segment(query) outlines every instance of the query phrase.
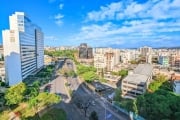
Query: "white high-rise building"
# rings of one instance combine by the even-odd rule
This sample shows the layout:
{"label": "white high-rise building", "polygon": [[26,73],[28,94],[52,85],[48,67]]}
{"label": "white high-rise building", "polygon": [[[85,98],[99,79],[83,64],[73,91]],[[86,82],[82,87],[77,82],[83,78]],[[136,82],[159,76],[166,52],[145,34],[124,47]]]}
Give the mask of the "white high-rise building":
{"label": "white high-rise building", "polygon": [[11,29],[2,31],[3,37],[3,43],[5,60],[6,80],[6,82],[10,85],[14,85],[20,82],[24,79],[29,75],[35,72],[43,67],[44,63],[44,42],[43,33],[39,27],[31,22],[31,20],[22,12],[14,12],[16,13],[9,17],[10,28]]}
{"label": "white high-rise building", "polygon": [[108,48],[95,48],[94,53],[94,67],[96,67],[99,73],[99,70],[101,73],[102,69],[103,69],[108,72],[111,71],[113,71],[115,65],[117,65],[120,61],[120,50],[116,49]]}

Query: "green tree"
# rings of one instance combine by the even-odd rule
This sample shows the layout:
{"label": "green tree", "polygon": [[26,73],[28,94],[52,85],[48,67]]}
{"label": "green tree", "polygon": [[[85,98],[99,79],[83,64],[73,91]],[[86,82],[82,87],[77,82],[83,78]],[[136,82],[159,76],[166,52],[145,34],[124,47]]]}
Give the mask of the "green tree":
{"label": "green tree", "polygon": [[121,101],[122,97],[121,96],[122,92],[118,87],[115,91],[115,94],[113,100],[116,101]]}
{"label": "green tree", "polygon": [[136,104],[136,100],[133,100],[133,106],[132,111],[137,114],[138,114],[138,109]]}
{"label": "green tree", "polygon": [[76,77],[77,76],[75,72],[72,70],[68,72],[67,71],[67,75],[71,77]]}
{"label": "green tree", "polygon": [[71,59],[74,60],[75,63],[78,63],[76,59],[75,58],[75,54],[78,52],[75,50],[65,50],[53,51],[49,51],[45,50],[45,53],[44,51],[45,55],[48,55],[52,57],[66,57]]}
{"label": "green tree", "polygon": [[40,82],[39,81],[35,81],[35,83],[34,81],[32,85],[27,87],[25,94],[26,98],[28,99],[32,99],[38,95],[39,93]]}
{"label": "green tree", "polygon": [[98,79],[98,77],[95,72],[91,71],[90,71],[88,72],[87,72],[82,75],[83,79],[87,82],[91,82],[97,79]]}
{"label": "green tree", "polygon": [[[153,93],[147,93],[143,95],[139,96],[138,97],[136,103],[138,109],[138,113],[147,119],[150,120],[168,119],[173,120],[178,120],[178,118],[177,116],[180,112],[180,96],[174,95],[175,94],[168,91],[161,89],[160,89]],[[158,115],[158,119],[157,117]]]}
{"label": "green tree", "polygon": [[149,85],[149,89],[154,92],[155,91],[159,89],[159,87],[163,84],[161,82],[155,81],[153,82]]}
{"label": "green tree", "polygon": [[123,78],[127,76],[128,74],[128,70],[123,69],[117,72],[111,72],[112,75],[117,75],[122,77]]}
{"label": "green tree", "polygon": [[77,74],[81,76],[86,82],[91,82],[97,79],[99,79],[98,75],[96,73],[96,68],[92,66],[90,66],[78,65],[77,68]]}
{"label": "green tree", "polygon": [[98,120],[98,116],[96,112],[94,111],[92,112],[91,113],[89,117],[89,120]]}
{"label": "green tree", "polygon": [[28,103],[29,103],[29,107],[34,109],[35,113],[39,110],[46,106],[47,106],[60,102],[61,98],[58,96],[54,94],[52,94],[45,92],[41,92],[43,93],[39,93],[38,96],[37,96],[34,98],[30,99]]}
{"label": "green tree", "polygon": [[122,69],[123,70],[119,71],[119,75],[123,77],[123,78],[128,75],[128,70]]}
{"label": "green tree", "polygon": [[6,87],[6,83],[1,81],[0,82],[0,86],[4,87],[5,85]]}
{"label": "green tree", "polygon": [[77,71],[78,75],[81,75],[87,72],[91,71],[96,72],[96,68],[92,66],[90,66],[78,65],[77,67]]}
{"label": "green tree", "polygon": [[12,105],[20,103],[23,99],[24,97],[24,93],[26,89],[26,85],[24,83],[20,83],[18,84],[13,86],[8,89],[5,94],[6,104],[8,105]]}
{"label": "green tree", "polygon": [[172,88],[170,84],[170,83],[167,82],[167,79],[165,75],[162,75],[160,74],[156,76],[154,81],[149,85],[149,89],[153,92],[158,90],[160,87],[164,87],[164,89],[168,89],[171,90]]}

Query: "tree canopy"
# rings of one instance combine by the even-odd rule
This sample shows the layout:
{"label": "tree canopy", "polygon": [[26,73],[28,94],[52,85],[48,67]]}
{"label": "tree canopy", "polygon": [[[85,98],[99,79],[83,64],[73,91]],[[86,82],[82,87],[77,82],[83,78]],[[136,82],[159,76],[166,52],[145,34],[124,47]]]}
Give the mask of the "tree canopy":
{"label": "tree canopy", "polygon": [[53,51],[49,51],[45,50],[45,55],[48,55],[52,57],[66,57],[71,59],[74,60],[75,63],[78,63],[76,59],[75,58],[76,55],[74,55],[78,53],[77,52],[76,50],[63,50]]}
{"label": "tree canopy", "polygon": [[[117,105],[128,110],[128,111],[132,111],[136,113],[137,113],[143,117],[148,120],[160,120],[164,119],[173,120],[179,120],[180,118],[180,95],[178,95],[172,92],[172,87],[171,83],[167,80],[166,76],[162,75],[157,75],[154,81],[150,84],[149,88],[151,91],[152,92],[148,92],[148,91],[144,94],[137,97],[137,99],[133,100],[126,99],[122,98],[121,99],[117,96],[114,100],[115,100]],[[116,94],[120,94],[121,93],[117,90],[116,89]]]}
{"label": "tree canopy", "polygon": [[138,113],[147,119],[150,120],[168,119],[173,120],[179,120],[180,118],[180,99],[180,95],[176,95],[176,94],[172,92],[172,86],[170,82],[168,82],[166,76],[162,75],[157,75],[155,80],[150,84],[149,88],[152,92],[150,93],[148,92],[143,95],[138,96],[136,102]]}
{"label": "tree canopy", "polygon": [[168,81],[167,80],[167,79],[165,75],[162,75],[160,74],[156,76],[155,80],[151,83],[150,82],[149,89],[153,92],[157,90],[162,86],[164,86],[162,84]]}
{"label": "tree canopy", "polygon": [[97,79],[98,79],[98,77],[95,72],[91,71],[87,71],[89,72],[84,72],[86,73],[82,74],[83,79],[88,82],[91,82]]}
{"label": "tree canopy", "polygon": [[26,85],[24,83],[20,83],[16,85],[11,87],[7,90],[5,94],[6,104],[8,105],[12,105],[17,104],[21,102],[23,100],[24,96],[23,96],[26,89]]}
{"label": "tree canopy", "polygon": [[85,81],[90,82],[95,81],[93,80],[99,79],[98,75],[96,73],[96,68],[92,66],[90,66],[78,65],[77,68],[77,74],[81,76]]}
{"label": "tree canopy", "polygon": [[96,68],[92,66],[90,66],[78,65],[77,67],[77,71],[78,75],[82,75],[83,74],[90,71],[95,72],[96,72]]}
{"label": "tree canopy", "polygon": [[90,120],[98,120],[98,116],[96,112],[94,111],[92,112],[91,113],[89,119]]}
{"label": "tree canopy", "polygon": [[138,113],[144,117],[149,120],[169,119],[174,120],[179,120],[180,118],[180,100],[180,96],[177,96],[173,94],[175,93],[168,92],[165,90],[161,89],[153,93],[147,93],[138,97],[136,102],[138,110]]}
{"label": "tree canopy", "polygon": [[115,91],[115,94],[113,100],[116,101],[121,101],[122,97],[121,96],[122,92],[121,89],[117,88]]}
{"label": "tree canopy", "polygon": [[29,103],[30,107],[34,107],[39,109],[39,108],[49,105],[56,103],[58,103],[60,101],[60,97],[54,94],[52,94],[45,92],[41,92],[43,93],[39,93],[39,95],[34,98],[29,100]]}
{"label": "tree canopy", "polygon": [[110,74],[121,76],[123,78],[128,75],[128,70],[124,69],[121,70],[117,72],[113,72]]}

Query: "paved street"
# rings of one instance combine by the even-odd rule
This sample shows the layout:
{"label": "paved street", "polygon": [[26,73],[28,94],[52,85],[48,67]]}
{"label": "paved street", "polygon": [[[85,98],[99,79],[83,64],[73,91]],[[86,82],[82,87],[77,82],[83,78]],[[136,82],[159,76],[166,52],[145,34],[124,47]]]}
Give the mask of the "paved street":
{"label": "paved street", "polygon": [[[78,83],[80,83],[78,79],[76,78],[68,78],[68,82],[71,83],[71,86],[73,90],[76,90],[76,98],[77,96],[78,95],[83,97],[81,98],[89,97],[89,99],[95,102],[95,105],[90,106],[87,112],[88,115],[89,113],[89,116],[92,111],[96,111],[98,114],[99,118],[107,120],[126,120],[130,118],[122,113],[116,113],[116,112],[112,106],[107,100],[103,99],[99,96],[96,94],[94,94],[90,92],[81,84]],[[70,61],[72,60],[68,61],[68,65],[69,69],[74,69],[73,63]]]}
{"label": "paved street", "polygon": [[[88,117],[92,111],[96,111],[100,120],[126,120],[130,119],[125,115],[121,113],[117,113],[111,106],[112,105],[96,94],[92,93],[83,85],[81,83],[77,78],[68,77],[67,79],[61,75],[57,75],[59,76],[49,83],[51,86],[50,93],[55,93],[61,96],[62,100],[59,104],[58,104],[54,106],[58,108],[62,108],[66,111],[68,119],[69,120],[88,120]],[[93,101],[94,103],[95,104],[91,104],[87,110],[87,117],[85,117],[85,114],[83,109],[78,108],[76,103],[77,99],[77,98],[82,100]],[[71,91],[72,90],[74,90],[74,95],[72,98],[72,100],[68,95],[68,91],[66,87],[65,86],[65,82],[71,83],[70,84]],[[74,69],[74,67],[72,63],[68,59],[68,63],[67,65],[69,69]],[[62,62],[59,62],[59,64],[57,64],[57,69],[61,68],[62,66]],[[67,62],[63,63],[66,64],[66,63]]]}

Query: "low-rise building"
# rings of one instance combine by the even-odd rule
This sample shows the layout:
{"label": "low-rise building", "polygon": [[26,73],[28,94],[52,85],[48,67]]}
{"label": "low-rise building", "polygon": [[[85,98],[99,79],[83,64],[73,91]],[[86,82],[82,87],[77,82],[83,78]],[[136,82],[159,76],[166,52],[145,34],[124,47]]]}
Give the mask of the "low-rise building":
{"label": "low-rise building", "polygon": [[167,56],[159,56],[159,64],[163,66],[161,67],[169,67],[169,57]]}
{"label": "low-rise building", "polygon": [[178,75],[172,74],[171,78],[173,85],[173,90],[176,94],[180,94],[180,75]]}
{"label": "low-rise building", "polygon": [[138,95],[142,95],[146,90],[147,89],[149,84],[152,79],[153,70],[153,66],[149,64],[140,64],[131,72],[129,72],[129,75],[125,78],[122,80],[121,90],[122,88],[122,95],[124,98],[128,98],[133,99],[137,97]]}
{"label": "low-rise building", "polygon": [[111,75],[110,73],[108,74],[104,74],[104,79],[105,79],[111,82],[118,82],[121,78],[121,76]]}

